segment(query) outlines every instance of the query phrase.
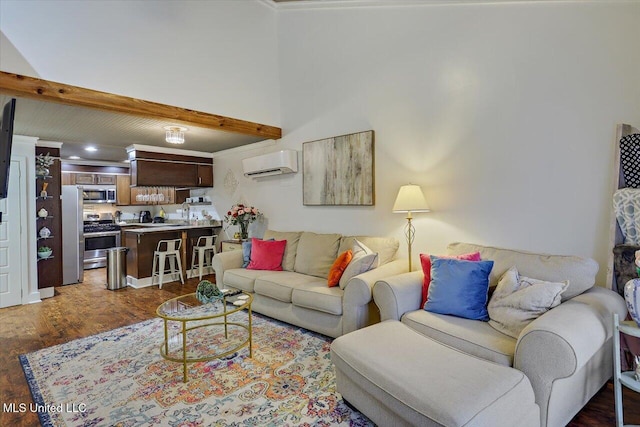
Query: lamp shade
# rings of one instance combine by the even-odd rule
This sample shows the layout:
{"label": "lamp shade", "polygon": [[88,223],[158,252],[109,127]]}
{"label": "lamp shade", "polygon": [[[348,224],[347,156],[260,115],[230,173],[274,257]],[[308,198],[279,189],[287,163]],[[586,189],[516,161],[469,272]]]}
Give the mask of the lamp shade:
{"label": "lamp shade", "polygon": [[429,212],[430,208],[419,185],[407,184],[409,185],[404,185],[400,188],[393,207],[393,213],[418,212]]}

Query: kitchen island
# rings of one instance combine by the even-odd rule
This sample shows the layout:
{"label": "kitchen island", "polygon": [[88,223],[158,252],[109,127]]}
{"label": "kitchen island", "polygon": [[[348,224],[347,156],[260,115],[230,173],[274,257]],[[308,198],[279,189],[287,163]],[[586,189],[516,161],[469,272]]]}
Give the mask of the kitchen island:
{"label": "kitchen island", "polygon": [[[208,224],[148,224],[137,224],[139,227],[127,227],[124,231],[123,246],[129,248],[126,259],[127,263],[127,285],[136,288],[151,286],[153,258],[159,240],[182,239],[181,252],[181,263],[185,278],[189,277],[191,265],[191,254],[199,236],[211,236],[220,232],[222,225],[218,222],[212,222]],[[176,277],[172,279],[170,274],[165,274],[165,283],[171,280],[180,280]]]}

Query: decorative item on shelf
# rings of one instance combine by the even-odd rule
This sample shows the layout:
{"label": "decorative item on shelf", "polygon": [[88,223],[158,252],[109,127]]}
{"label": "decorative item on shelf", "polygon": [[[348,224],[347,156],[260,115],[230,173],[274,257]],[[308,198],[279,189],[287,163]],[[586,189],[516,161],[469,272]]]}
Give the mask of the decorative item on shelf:
{"label": "decorative item on shelf", "polygon": [[46,218],[48,215],[48,211],[46,209],[42,208],[38,211],[38,216],[41,218]]}
{"label": "decorative item on shelf", "polygon": [[45,227],[42,227],[39,232],[39,236],[42,238],[47,238],[51,236],[51,232],[49,228]]}
{"label": "decorative item on shelf", "polygon": [[52,250],[50,247],[46,246],[42,246],[38,248],[38,256],[40,259],[44,259],[49,258],[52,254]]}
{"label": "decorative item on shelf", "polygon": [[[627,282],[624,287],[624,296],[628,310],[632,318],[640,328],[640,277],[635,279],[632,279]],[[640,250],[635,252],[635,263],[640,276]]]}
{"label": "decorative item on shelf", "polygon": [[202,280],[198,285],[196,291],[196,297],[200,302],[204,304],[212,302],[221,300],[224,294],[218,289],[217,285],[207,280]]}
{"label": "decorative item on shelf", "polygon": [[405,235],[408,246],[408,261],[409,271],[412,271],[412,246],[415,236],[415,228],[412,223],[412,212],[430,212],[430,208],[419,185],[408,184],[400,187],[393,209],[393,213],[407,213],[407,223],[405,227]]}
{"label": "decorative item on shelf", "polygon": [[49,184],[48,182],[44,182],[42,188],[42,189],[40,193],[40,197],[45,198],[46,198],[48,194],[46,190]]}
{"label": "decorative item on shelf", "polygon": [[250,207],[240,203],[233,206],[227,213],[224,220],[231,225],[239,225],[240,240],[244,240],[248,239],[248,228],[249,224],[255,221],[263,215],[258,209],[252,206]]}
{"label": "decorative item on shelf", "polygon": [[49,175],[49,168],[54,164],[54,158],[50,156],[48,151],[46,155],[40,154],[36,157],[36,175],[42,177]]}

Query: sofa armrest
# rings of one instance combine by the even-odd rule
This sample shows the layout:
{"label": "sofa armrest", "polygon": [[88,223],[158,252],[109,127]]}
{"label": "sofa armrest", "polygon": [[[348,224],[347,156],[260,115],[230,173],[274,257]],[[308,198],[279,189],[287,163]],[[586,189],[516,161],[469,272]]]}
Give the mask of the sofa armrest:
{"label": "sofa armrest", "polygon": [[[531,381],[536,397],[536,402],[540,405],[542,413],[546,413],[555,380],[572,376],[582,368],[599,352],[606,346],[605,352],[612,353],[612,317],[615,312],[624,317],[626,310],[624,300],[615,292],[599,287],[595,287],[567,301],[544,314],[529,324],[521,333],[517,341],[514,358],[514,368],[523,371]],[[611,365],[603,368],[611,370]]]}
{"label": "sofa armrest", "polygon": [[424,275],[422,271],[415,271],[388,277],[376,282],[373,291],[373,297],[380,310],[381,321],[390,320],[400,320],[403,314],[407,312],[419,309],[422,296],[422,288]]}
{"label": "sofa armrest", "polygon": [[241,268],[243,263],[243,254],[241,250],[236,250],[230,251],[216,253],[212,259],[212,266],[215,272],[216,279],[216,283],[219,285],[223,284],[224,271],[235,268]]}
{"label": "sofa armrest", "polygon": [[392,275],[398,274],[407,270],[407,264],[406,260],[395,260],[369,271],[355,276],[348,281],[344,290],[343,301],[343,334],[362,328],[378,321],[378,315],[373,302],[372,291],[373,285],[380,279]]}
{"label": "sofa armrest", "polygon": [[348,281],[345,287],[343,305],[364,305],[368,303],[372,300],[372,290],[376,282],[380,279],[405,272],[407,269],[407,264],[406,260],[395,260],[388,263],[353,277]]}

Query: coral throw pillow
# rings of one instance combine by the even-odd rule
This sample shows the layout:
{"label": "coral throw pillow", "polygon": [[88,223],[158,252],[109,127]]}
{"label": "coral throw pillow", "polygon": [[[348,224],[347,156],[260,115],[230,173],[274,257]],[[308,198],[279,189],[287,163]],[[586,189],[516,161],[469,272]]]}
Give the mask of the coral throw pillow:
{"label": "coral throw pillow", "polygon": [[282,262],[287,240],[282,240],[268,241],[252,238],[251,259],[246,269],[261,270],[265,270],[282,271]]}
{"label": "coral throw pillow", "polygon": [[[429,254],[420,254],[420,259],[423,271],[424,276],[423,283],[422,295],[422,299],[420,307],[424,308],[424,306],[427,300],[428,292],[431,280],[431,262]],[[453,256],[437,256],[440,258],[457,259],[461,260],[474,261],[481,261],[480,253],[476,251],[472,253],[464,254]]]}
{"label": "coral throw pillow", "polygon": [[344,272],[344,271],[351,261],[353,256],[351,250],[347,250],[338,256],[338,258],[334,262],[329,272],[328,279],[328,286],[333,287],[337,286]]}

